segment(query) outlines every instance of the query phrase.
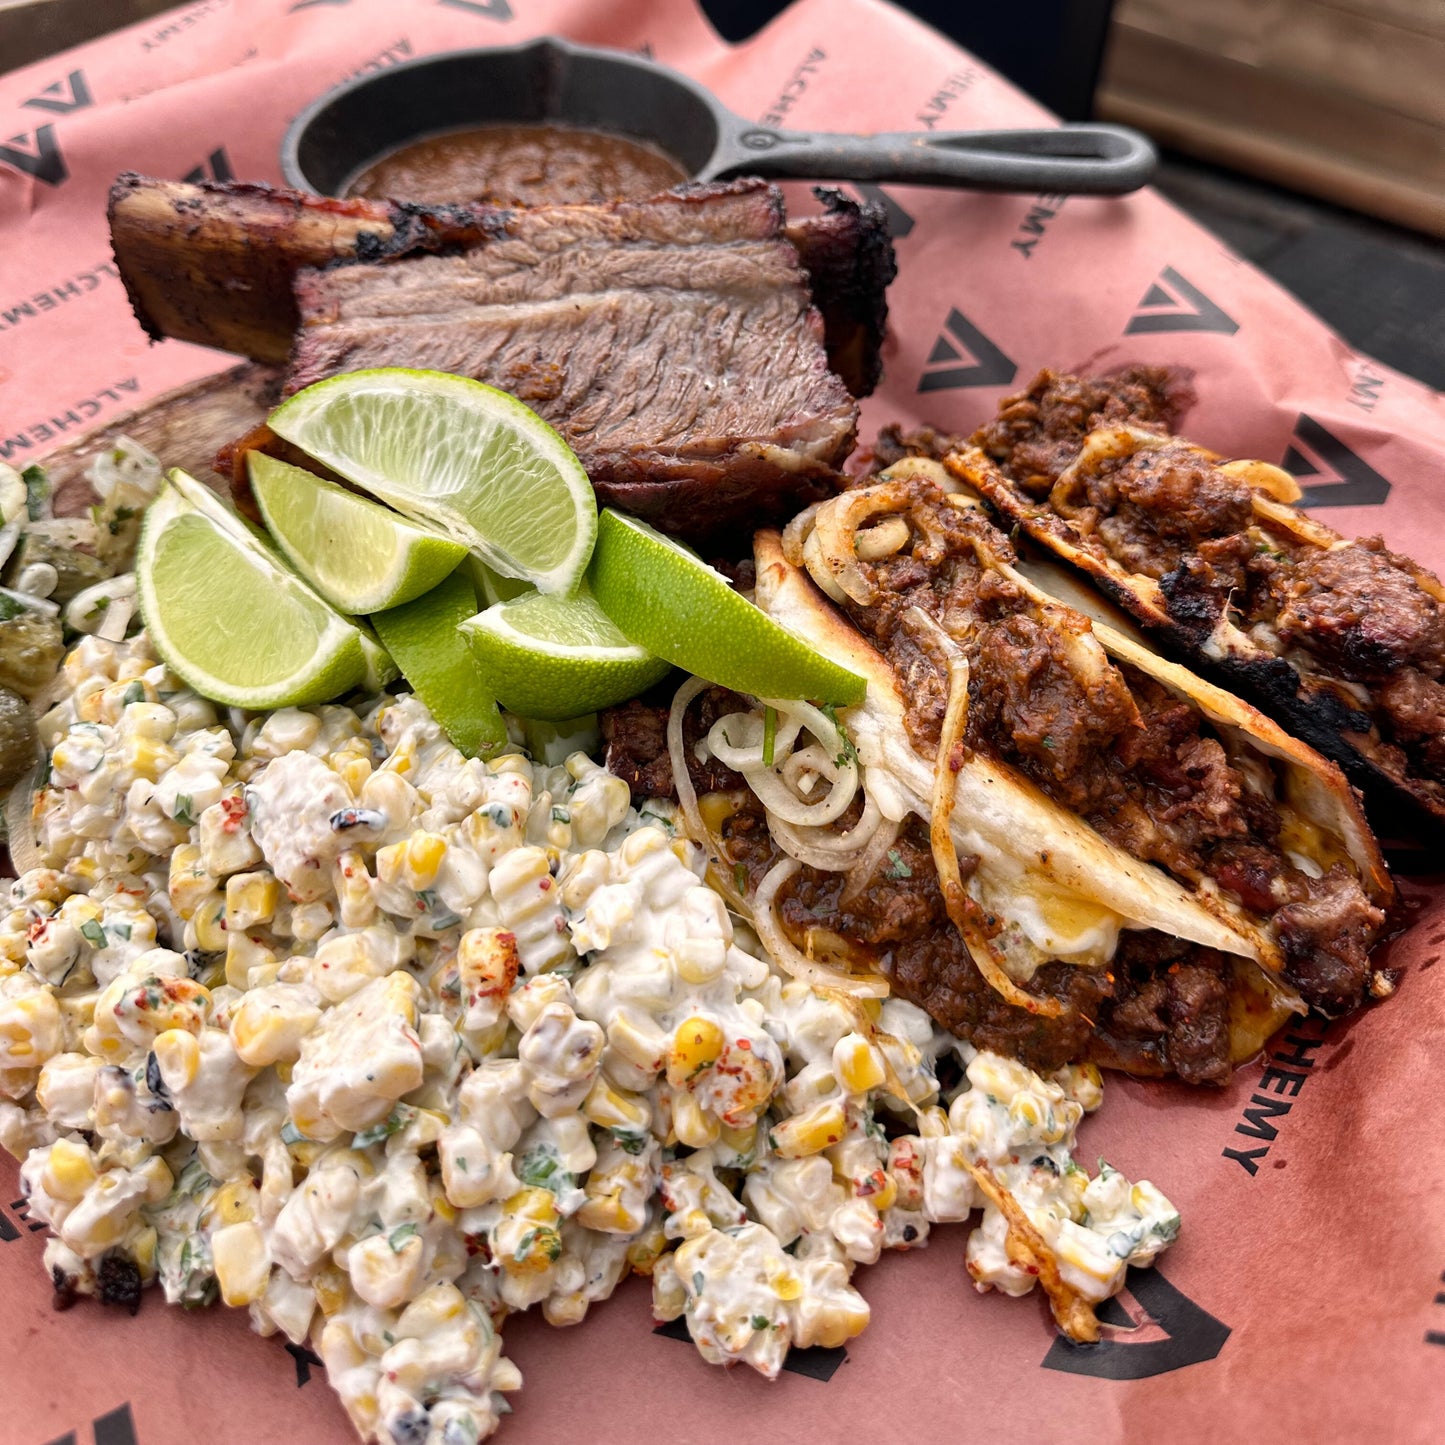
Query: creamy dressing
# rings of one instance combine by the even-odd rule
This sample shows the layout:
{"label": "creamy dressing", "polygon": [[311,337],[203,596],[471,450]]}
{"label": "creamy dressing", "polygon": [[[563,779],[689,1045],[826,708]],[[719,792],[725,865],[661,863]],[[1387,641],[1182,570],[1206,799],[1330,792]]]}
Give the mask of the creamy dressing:
{"label": "creamy dressing", "polygon": [[[776,970],[703,881],[702,850],[676,835],[670,808],[633,812],[626,785],[579,752],[555,768],[512,754],[489,764],[461,757],[415,698],[383,698],[366,709],[286,709],[233,730],[153,661],[143,637],[119,646],[82,641],[65,665],[66,695],[42,722],[53,770],[37,804],[37,840],[45,864],[12,883],[0,930],[0,1142],[19,1158],[33,1216],[51,1225],[45,1265],[77,1293],[96,1293],[101,1261],[120,1258],[174,1303],[246,1306],[258,1331],[313,1343],[362,1437],[427,1445],[472,1445],[494,1431],[521,1376],[501,1350],[507,1315],[536,1306],[552,1324],[575,1324],[629,1272],[651,1274],[658,1318],[683,1318],[703,1358],[776,1375],[790,1347],[841,1344],[869,1322],[852,1274],[888,1248],[921,1248],[933,1222],[973,1219],[966,1265],[977,1288],[1024,1294],[1035,1279],[1011,1260],[1005,1219],[976,1182],[981,1165],[1014,1197],[1083,1299],[1103,1300],[1174,1237],[1179,1218],[1157,1190],[1106,1169],[1093,1181],[1072,1159],[1078,1121],[1101,1100],[1097,1071],[1083,1066],[1044,1077],[945,1035],[911,1004],[822,994]],[[1064,917],[1042,902],[1036,927],[1085,937],[1113,920]]]}

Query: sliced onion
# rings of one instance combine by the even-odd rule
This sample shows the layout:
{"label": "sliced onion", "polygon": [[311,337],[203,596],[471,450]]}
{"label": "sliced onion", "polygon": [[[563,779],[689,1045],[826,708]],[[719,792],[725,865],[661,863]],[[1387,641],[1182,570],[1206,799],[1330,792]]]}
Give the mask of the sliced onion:
{"label": "sliced onion", "polygon": [[698,843],[704,843],[707,837],[698,808],[696,792],[691,782],[686,760],[683,736],[683,721],[688,705],[708,687],[707,681],[694,677],[684,682],[675,694],[671,707],[666,732],[669,757],[679,802],[691,835]]}
{"label": "sliced onion", "polygon": [[930,843],[948,916],[958,930],[970,956],[982,977],[1007,1003],[1045,1017],[1058,1017],[1064,1007],[1059,999],[1035,996],[1020,988],[1007,974],[1003,959],[983,925],[978,905],[965,891],[951,828],[951,818],[956,798],[955,751],[960,753],[967,714],[969,666],[961,647],[927,614],[915,606],[908,611],[907,621],[918,630],[930,632],[947,659],[949,692],[936,758],[930,825]]}
{"label": "sliced onion", "polygon": [[817,988],[830,989],[860,997],[886,997],[889,992],[888,980],[881,975],[852,975],[830,968],[806,957],[786,936],[775,910],[777,895],[782,886],[797,873],[801,865],[794,859],[784,859],[775,864],[760,882],[754,901],[753,924],[765,949],[776,964],[790,975]]}
{"label": "sliced onion", "polygon": [[34,813],[40,780],[48,762],[42,750],[33,767],[16,781],[4,802],[3,814],[7,831],[7,842],[12,866],[17,876],[46,865],[36,838]]}
{"label": "sliced onion", "polygon": [[7,597],[24,608],[52,617],[59,615],[60,606],[46,598],[37,597],[32,594],[19,592],[5,587],[0,587],[0,595]]}
{"label": "sliced onion", "polygon": [[786,560],[795,567],[804,566],[804,546],[813,529],[818,511],[823,504],[819,502],[811,505],[791,519],[784,528],[781,538],[781,546]]}
{"label": "sliced onion", "polygon": [[901,831],[901,822],[885,819],[875,831],[873,836],[848,869],[841,899],[846,901],[857,895],[874,877],[883,858],[896,842]]}

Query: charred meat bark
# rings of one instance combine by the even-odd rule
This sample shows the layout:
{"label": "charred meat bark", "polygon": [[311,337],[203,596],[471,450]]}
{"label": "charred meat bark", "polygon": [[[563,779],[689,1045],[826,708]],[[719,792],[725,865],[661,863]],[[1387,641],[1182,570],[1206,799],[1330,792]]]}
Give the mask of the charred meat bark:
{"label": "charred meat bark", "polygon": [[406,257],[378,265],[300,271],[295,284],[302,321],[287,382],[289,392],[341,371],[403,364],[470,376],[515,394],[557,428],[582,460],[601,499],[692,539],[719,538],[777,520],[837,489],[837,468],[855,441],[856,404],[826,362],[821,325],[794,248],[781,238],[781,203],[763,204],[758,191],[738,186],[703,197],[671,196],[608,207],[539,207],[517,213],[503,238],[458,254]]}
{"label": "charred meat bark", "polygon": [[[276,364],[288,360],[298,319],[291,283],[299,268],[380,262],[399,256],[482,247],[507,236],[523,212],[489,204],[421,206],[360,198],[331,199],[253,183],[175,183],[125,172],[111,188],[109,211],[113,251],[137,319],[153,340],[174,337]],[[811,279],[813,301],[823,315],[830,365],[856,396],[867,395],[878,380],[888,285],[896,270],[883,212],[877,205],[858,206],[831,192],[819,192],[826,212],[782,223],[774,189],[757,180],[687,188],[685,197],[704,206],[718,193],[745,192],[754,198],[760,238],[781,236],[794,246]],[[563,208],[582,218],[604,207]]]}
{"label": "charred meat bark", "polygon": [[[1445,589],[1434,575],[1389,549],[1380,537],[1349,541],[1288,505],[1279,470],[1256,463],[1227,463],[1173,435],[1186,394],[1177,373],[1137,366],[1107,377],[1072,377],[1043,372],[1025,392],[1004,402],[999,415],[951,458],[1009,523],[1080,569],[1148,630],[1341,765],[1382,809],[1405,803],[1445,827],[1445,749],[1440,728],[1445,691]],[[969,460],[983,452],[998,469]]]}

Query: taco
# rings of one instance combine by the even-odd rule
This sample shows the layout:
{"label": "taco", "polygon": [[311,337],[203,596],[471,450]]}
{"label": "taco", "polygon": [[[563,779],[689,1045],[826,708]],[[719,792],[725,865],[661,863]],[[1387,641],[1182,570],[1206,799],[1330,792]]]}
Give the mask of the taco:
{"label": "taco", "polygon": [[1351,541],[1297,509],[1302,491],[1290,473],[1261,461],[1229,461],[1169,433],[1179,414],[1179,380],[1162,369],[1137,368],[1111,377],[1082,378],[1044,373],[948,461],[1006,520],[1083,573],[1152,634],[1337,762],[1371,798],[1445,824],[1445,589],[1435,575],[1388,548],[1380,536]]}
{"label": "taco", "polygon": [[1080,1061],[1219,1084],[1294,1011],[1348,1012],[1392,984],[1368,963],[1394,894],[1378,848],[1340,771],[1248,706],[1126,635],[1055,600],[1019,570],[1008,540],[938,462],[913,458],[801,515],[783,534],[760,533],[755,542],[757,605],[869,682],[864,703],[835,712],[763,698],[720,713],[689,752],[741,774],[745,788],[692,798],[681,740],[689,689],[680,694],[669,730],[685,810],[698,821],[773,956],[815,982],[868,993],[879,978],[960,1036],[1043,1069]]}

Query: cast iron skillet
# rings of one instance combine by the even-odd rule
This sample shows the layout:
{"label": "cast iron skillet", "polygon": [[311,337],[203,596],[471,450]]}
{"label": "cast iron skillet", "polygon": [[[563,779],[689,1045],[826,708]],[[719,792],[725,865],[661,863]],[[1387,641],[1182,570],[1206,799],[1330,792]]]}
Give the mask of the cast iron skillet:
{"label": "cast iron skillet", "polygon": [[755,125],[724,108],[706,89],[666,67],[630,54],[578,46],[552,37],[515,46],[455,51],[410,61],[341,84],[298,114],[283,138],[280,162],[288,185],[340,197],[363,169],[390,151],[415,140],[490,122],[550,122],[602,129],[652,143],[677,159],[695,181],[712,181],[746,174],[774,178],[886,181],[998,191],[1125,194],[1147,182],[1158,158],[1147,138],[1122,126],[1084,125],[1002,131],[857,135],[779,131]]}

